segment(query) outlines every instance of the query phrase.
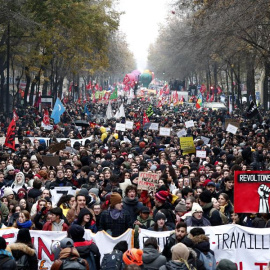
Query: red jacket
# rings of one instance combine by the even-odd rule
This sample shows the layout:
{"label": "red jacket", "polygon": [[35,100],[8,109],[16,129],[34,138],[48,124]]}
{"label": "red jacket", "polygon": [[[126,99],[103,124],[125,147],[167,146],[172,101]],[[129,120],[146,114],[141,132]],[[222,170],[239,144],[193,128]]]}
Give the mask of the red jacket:
{"label": "red jacket", "polygon": [[[52,223],[53,222],[50,221],[46,222],[43,226],[42,230],[47,231],[52,231]],[[62,231],[67,231],[69,226],[65,223],[63,223],[62,227]]]}

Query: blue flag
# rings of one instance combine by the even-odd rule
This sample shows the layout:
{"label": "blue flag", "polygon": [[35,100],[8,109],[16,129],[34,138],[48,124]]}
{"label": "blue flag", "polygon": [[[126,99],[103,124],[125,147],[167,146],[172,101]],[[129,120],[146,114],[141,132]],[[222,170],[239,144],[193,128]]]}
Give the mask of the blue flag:
{"label": "blue flag", "polygon": [[60,116],[65,112],[65,108],[59,98],[57,98],[57,99],[54,106],[51,116],[51,117],[54,121],[55,125],[56,124],[60,122]]}
{"label": "blue flag", "polygon": [[90,116],[90,112],[86,104],[85,103],[84,112],[84,113],[88,115],[89,116]]}

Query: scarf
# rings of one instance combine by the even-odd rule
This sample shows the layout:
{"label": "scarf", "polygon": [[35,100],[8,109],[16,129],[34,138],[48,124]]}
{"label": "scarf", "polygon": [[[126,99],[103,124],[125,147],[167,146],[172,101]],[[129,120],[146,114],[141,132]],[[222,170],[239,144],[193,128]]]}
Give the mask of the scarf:
{"label": "scarf", "polygon": [[224,214],[226,206],[228,206],[228,204],[227,202],[224,206],[220,206],[220,212]]}
{"label": "scarf", "polygon": [[19,223],[21,222],[17,221],[17,225],[19,229],[22,228],[30,228],[32,225],[32,221],[30,220],[27,221],[23,223]]}
{"label": "scarf", "polygon": [[110,209],[109,212],[112,219],[115,220],[119,218],[120,216],[122,219],[123,215],[122,211],[115,209]]}
{"label": "scarf", "polygon": [[138,202],[138,198],[136,197],[133,199],[131,199],[127,197],[126,196],[123,200],[124,203],[131,205],[136,205]]}

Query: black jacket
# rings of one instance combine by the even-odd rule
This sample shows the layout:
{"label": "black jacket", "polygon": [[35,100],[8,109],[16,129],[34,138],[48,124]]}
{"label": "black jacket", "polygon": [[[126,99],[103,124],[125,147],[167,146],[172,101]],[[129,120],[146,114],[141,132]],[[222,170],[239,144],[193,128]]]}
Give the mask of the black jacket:
{"label": "black jacket", "polygon": [[222,225],[222,220],[221,218],[218,210],[214,210],[210,218],[210,212],[213,207],[213,206],[212,202],[206,204],[202,207],[204,212],[203,213],[203,217],[204,217],[209,220],[212,226],[215,226]]}
{"label": "black jacket", "polygon": [[28,258],[29,266],[28,270],[38,270],[38,263],[37,256],[34,249],[31,248],[26,245],[27,244],[21,243],[13,243],[7,246],[7,250],[10,251],[15,259],[16,260],[17,260],[25,254]]}
{"label": "black jacket", "polygon": [[11,257],[11,254],[7,254],[9,253],[4,250],[1,250],[0,259],[0,269],[8,270],[12,270],[16,269],[16,264],[15,260]]}

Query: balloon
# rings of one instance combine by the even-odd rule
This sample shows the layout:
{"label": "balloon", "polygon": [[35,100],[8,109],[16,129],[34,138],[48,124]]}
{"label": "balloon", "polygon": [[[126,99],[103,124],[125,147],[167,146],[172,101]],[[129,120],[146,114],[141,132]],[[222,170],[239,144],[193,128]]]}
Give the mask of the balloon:
{"label": "balloon", "polygon": [[104,139],[108,138],[107,137],[107,133],[103,133],[101,136],[101,140],[104,141]]}
{"label": "balloon", "polygon": [[152,73],[144,73],[140,76],[140,80],[144,87],[148,88],[150,83],[151,83],[152,79]]}
{"label": "balloon", "polygon": [[114,133],[113,136],[115,139],[118,139],[118,134],[116,133]]}
{"label": "balloon", "polygon": [[101,125],[100,130],[102,134],[106,132],[106,128],[102,126]]}

